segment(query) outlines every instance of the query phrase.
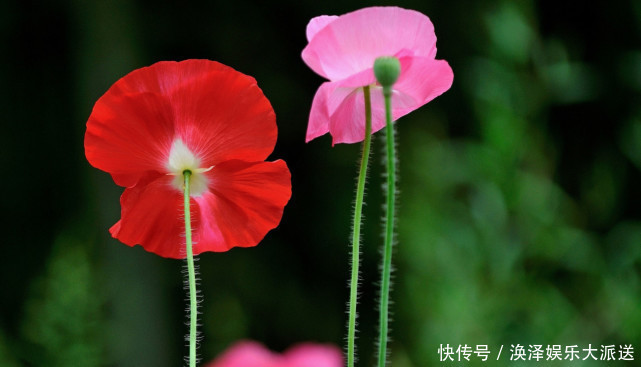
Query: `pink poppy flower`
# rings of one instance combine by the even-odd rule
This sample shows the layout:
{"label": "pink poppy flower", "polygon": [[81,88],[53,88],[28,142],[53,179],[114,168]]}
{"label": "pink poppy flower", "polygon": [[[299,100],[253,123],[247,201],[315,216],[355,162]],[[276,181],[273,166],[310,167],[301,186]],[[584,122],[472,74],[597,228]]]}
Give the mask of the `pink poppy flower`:
{"label": "pink poppy flower", "polygon": [[394,86],[392,101],[392,116],[395,120],[422,106],[449,89],[453,80],[453,72],[445,60],[436,60],[436,38],[433,25],[428,17],[416,11],[393,7],[369,7],[339,16],[320,16],[312,19],[307,26],[308,44],[302,52],[303,61],[318,74],[330,80],[321,85],[313,99],[306,138],[307,142],[328,132],[333,136],[333,143],[354,143],[364,140],[365,131],[364,100],[362,86],[372,86],[372,133],[385,127],[384,102],[381,87],[377,85],[372,66],[377,57],[392,56],[399,59],[402,73]]}
{"label": "pink poppy flower", "polygon": [[109,230],[113,237],[130,246],[139,244],[146,250],[168,258],[185,258],[183,204],[183,170],[191,170],[191,213],[193,232],[193,254],[209,251],[226,251],[235,246],[246,247],[255,245],[280,222],[284,208],[291,195],[290,173],[284,161],[264,162],[275,146],[277,135],[274,110],[253,79],[219,63],[207,60],[187,60],[180,62],[162,62],[134,71],[117,81],[96,103],[88,120],[84,145],[87,159],[92,166],[110,173],[116,184],[126,188],[121,197],[121,219]]}
{"label": "pink poppy flower", "polygon": [[230,348],[215,360],[204,366],[207,367],[342,367],[343,363],[342,353],[337,347],[330,345],[323,345],[307,343],[294,346],[282,354],[273,353],[257,342],[247,341],[241,341]]}

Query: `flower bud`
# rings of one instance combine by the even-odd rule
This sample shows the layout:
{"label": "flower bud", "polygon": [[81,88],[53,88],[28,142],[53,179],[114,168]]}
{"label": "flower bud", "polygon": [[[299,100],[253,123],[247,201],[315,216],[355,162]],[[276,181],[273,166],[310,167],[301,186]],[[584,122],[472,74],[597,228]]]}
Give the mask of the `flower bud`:
{"label": "flower bud", "polygon": [[397,81],[401,71],[400,61],[395,57],[380,57],[375,60],[374,65],[374,73],[377,80],[381,85],[385,93],[390,93],[393,85]]}

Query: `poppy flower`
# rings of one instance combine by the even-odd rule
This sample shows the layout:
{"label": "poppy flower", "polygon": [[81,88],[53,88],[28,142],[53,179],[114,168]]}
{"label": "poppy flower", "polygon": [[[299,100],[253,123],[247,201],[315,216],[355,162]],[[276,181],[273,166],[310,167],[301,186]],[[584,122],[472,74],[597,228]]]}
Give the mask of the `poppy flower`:
{"label": "poppy flower", "polygon": [[336,346],[307,343],[297,345],[289,349],[282,354],[275,353],[267,349],[259,343],[250,341],[243,341],[234,345],[215,360],[206,365],[205,367],[342,367],[343,360],[341,352]]}
{"label": "poppy flower", "polygon": [[397,57],[401,65],[401,74],[393,89],[392,104],[392,116],[395,120],[422,106],[449,89],[453,80],[453,71],[445,60],[436,60],[436,38],[433,25],[428,17],[419,12],[395,7],[369,7],[339,16],[320,16],[312,19],[307,26],[307,45],[302,52],[303,61],[316,73],[329,80],[321,85],[313,99],[306,138],[307,142],[328,132],[333,136],[333,143],[353,143],[363,141],[365,133],[365,114],[363,86],[371,86],[372,111],[372,133],[385,127],[385,114],[382,88],[377,84],[373,71],[374,61],[380,57]]}
{"label": "poppy flower", "polygon": [[254,246],[279,223],[285,206],[291,195],[290,173],[284,161],[264,162],[275,146],[277,131],[274,111],[253,78],[219,63],[207,60],[187,60],[179,62],[161,62],[133,71],[116,82],[96,103],[88,120],[84,143],[86,156],[92,166],[110,173],[116,184],[126,188],[121,197],[121,219],[109,229],[113,237],[130,246],[139,244],[146,250],[167,258],[185,258],[183,176],[185,170],[191,170],[190,205],[193,233],[193,254],[209,251],[226,251],[235,246],[244,247]]}

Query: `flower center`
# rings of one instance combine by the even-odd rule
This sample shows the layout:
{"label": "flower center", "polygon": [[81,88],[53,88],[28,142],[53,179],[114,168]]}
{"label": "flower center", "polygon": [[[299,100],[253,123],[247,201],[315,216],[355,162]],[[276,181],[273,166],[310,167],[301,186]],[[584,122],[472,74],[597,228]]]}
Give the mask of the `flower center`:
{"label": "flower center", "polygon": [[173,141],[166,167],[169,171],[168,175],[175,176],[171,184],[175,187],[182,193],[184,189],[184,179],[183,174],[186,170],[191,172],[190,185],[190,196],[200,196],[208,189],[208,178],[203,174],[214,167],[200,168],[200,159],[185,145],[181,139],[177,139]]}

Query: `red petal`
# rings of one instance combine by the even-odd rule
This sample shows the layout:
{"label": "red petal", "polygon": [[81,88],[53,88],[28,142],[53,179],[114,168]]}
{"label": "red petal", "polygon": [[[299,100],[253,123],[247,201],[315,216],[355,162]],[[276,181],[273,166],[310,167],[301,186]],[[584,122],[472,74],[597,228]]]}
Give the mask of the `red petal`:
{"label": "red petal", "polygon": [[216,64],[220,66],[211,70],[205,75],[188,84],[175,87],[168,96],[172,103],[176,120],[176,132],[178,137],[188,144],[201,159],[203,166],[207,167],[227,160],[236,159],[247,161],[263,161],[273,150],[277,137],[277,131],[275,115],[270,103],[257,85],[254,79],[222,65]]}
{"label": "red petal", "polygon": [[[144,178],[134,187],[126,189],[121,197],[121,220],[114,225],[110,230],[113,237],[130,246],[139,244],[147,251],[169,258],[185,258],[186,254],[184,232],[183,195],[171,185],[172,177],[164,175],[149,175]],[[198,213],[195,203],[192,198],[192,218],[198,218]]]}
{"label": "red petal", "polygon": [[[191,207],[193,250],[194,255],[209,251],[223,252],[235,246],[244,247],[256,246],[269,230],[277,226],[281,219],[284,207],[291,195],[290,173],[284,161],[250,163],[239,161],[229,161],[216,166],[208,175],[211,183],[209,191],[200,196],[191,199]],[[110,229],[113,237],[130,246],[139,244],[146,250],[164,257],[175,258],[186,258],[184,230],[183,195],[171,185],[172,177],[164,175],[149,175],[142,179],[135,187],[126,189],[121,198],[121,220]]]}
{"label": "red petal", "polygon": [[255,79],[218,62],[207,60],[186,60],[180,62],[164,61],[133,71],[115,84],[108,93],[123,94],[151,91],[166,97],[173,111],[176,137],[181,139],[197,153],[206,165],[214,165],[225,160],[236,159],[251,161],[265,160],[274,148],[277,136],[277,130],[273,108],[258,86]]}
{"label": "red petal", "polygon": [[180,62],[162,62],[134,71],[117,81],[97,102],[88,121],[85,142],[86,155],[90,163],[96,167],[111,173],[117,184],[128,187],[133,186],[149,170],[165,172],[166,161],[173,140],[179,138],[198,155],[204,168],[226,160],[235,159],[250,161],[263,161],[272,151],[276,141],[277,131],[273,109],[253,78],[219,63],[207,60],[188,60]]}
{"label": "red petal", "polygon": [[176,88],[184,84],[189,84],[207,74],[213,70],[222,69],[232,69],[214,61],[200,59],[191,59],[178,62],[172,61],[161,61],[149,66],[134,70],[118,81],[107,92],[116,95],[123,95],[150,92],[167,96]]}
{"label": "red petal", "polygon": [[96,102],[87,124],[87,129],[84,142],[86,156],[91,165],[112,174],[115,182],[119,185],[127,187],[134,186],[146,171],[163,171],[167,154],[173,138],[173,118],[171,109],[163,97],[150,93],[142,93],[126,95],[116,95],[108,92]]}
{"label": "red petal", "polygon": [[283,160],[272,162],[263,162],[251,163],[239,161],[230,161],[222,163],[207,173],[210,182],[209,186],[210,190],[201,196],[195,198],[200,212],[198,231],[198,243],[194,245],[194,254],[209,251],[226,251],[235,246],[244,247],[255,246],[268,232],[279,224],[285,206],[291,195],[291,183],[289,170]]}
{"label": "red petal", "polygon": [[121,220],[109,230],[114,237],[131,246],[141,244],[146,250],[165,257],[184,258],[184,225],[182,193],[171,184],[172,177],[165,175],[171,146],[175,139],[181,139],[201,161],[202,168],[216,166],[206,174],[210,180],[209,191],[191,201],[194,255],[205,251],[225,251],[235,246],[254,246],[280,221],[284,207],[291,195],[290,173],[283,161],[251,163],[265,159],[273,150],[277,133],[273,109],[253,79],[219,63],[205,60],[189,60],[182,62],[162,62],[132,72],[114,84],[96,104],[87,124],[85,139],[86,156],[92,165],[111,173],[117,184],[128,187],[121,197]]}

